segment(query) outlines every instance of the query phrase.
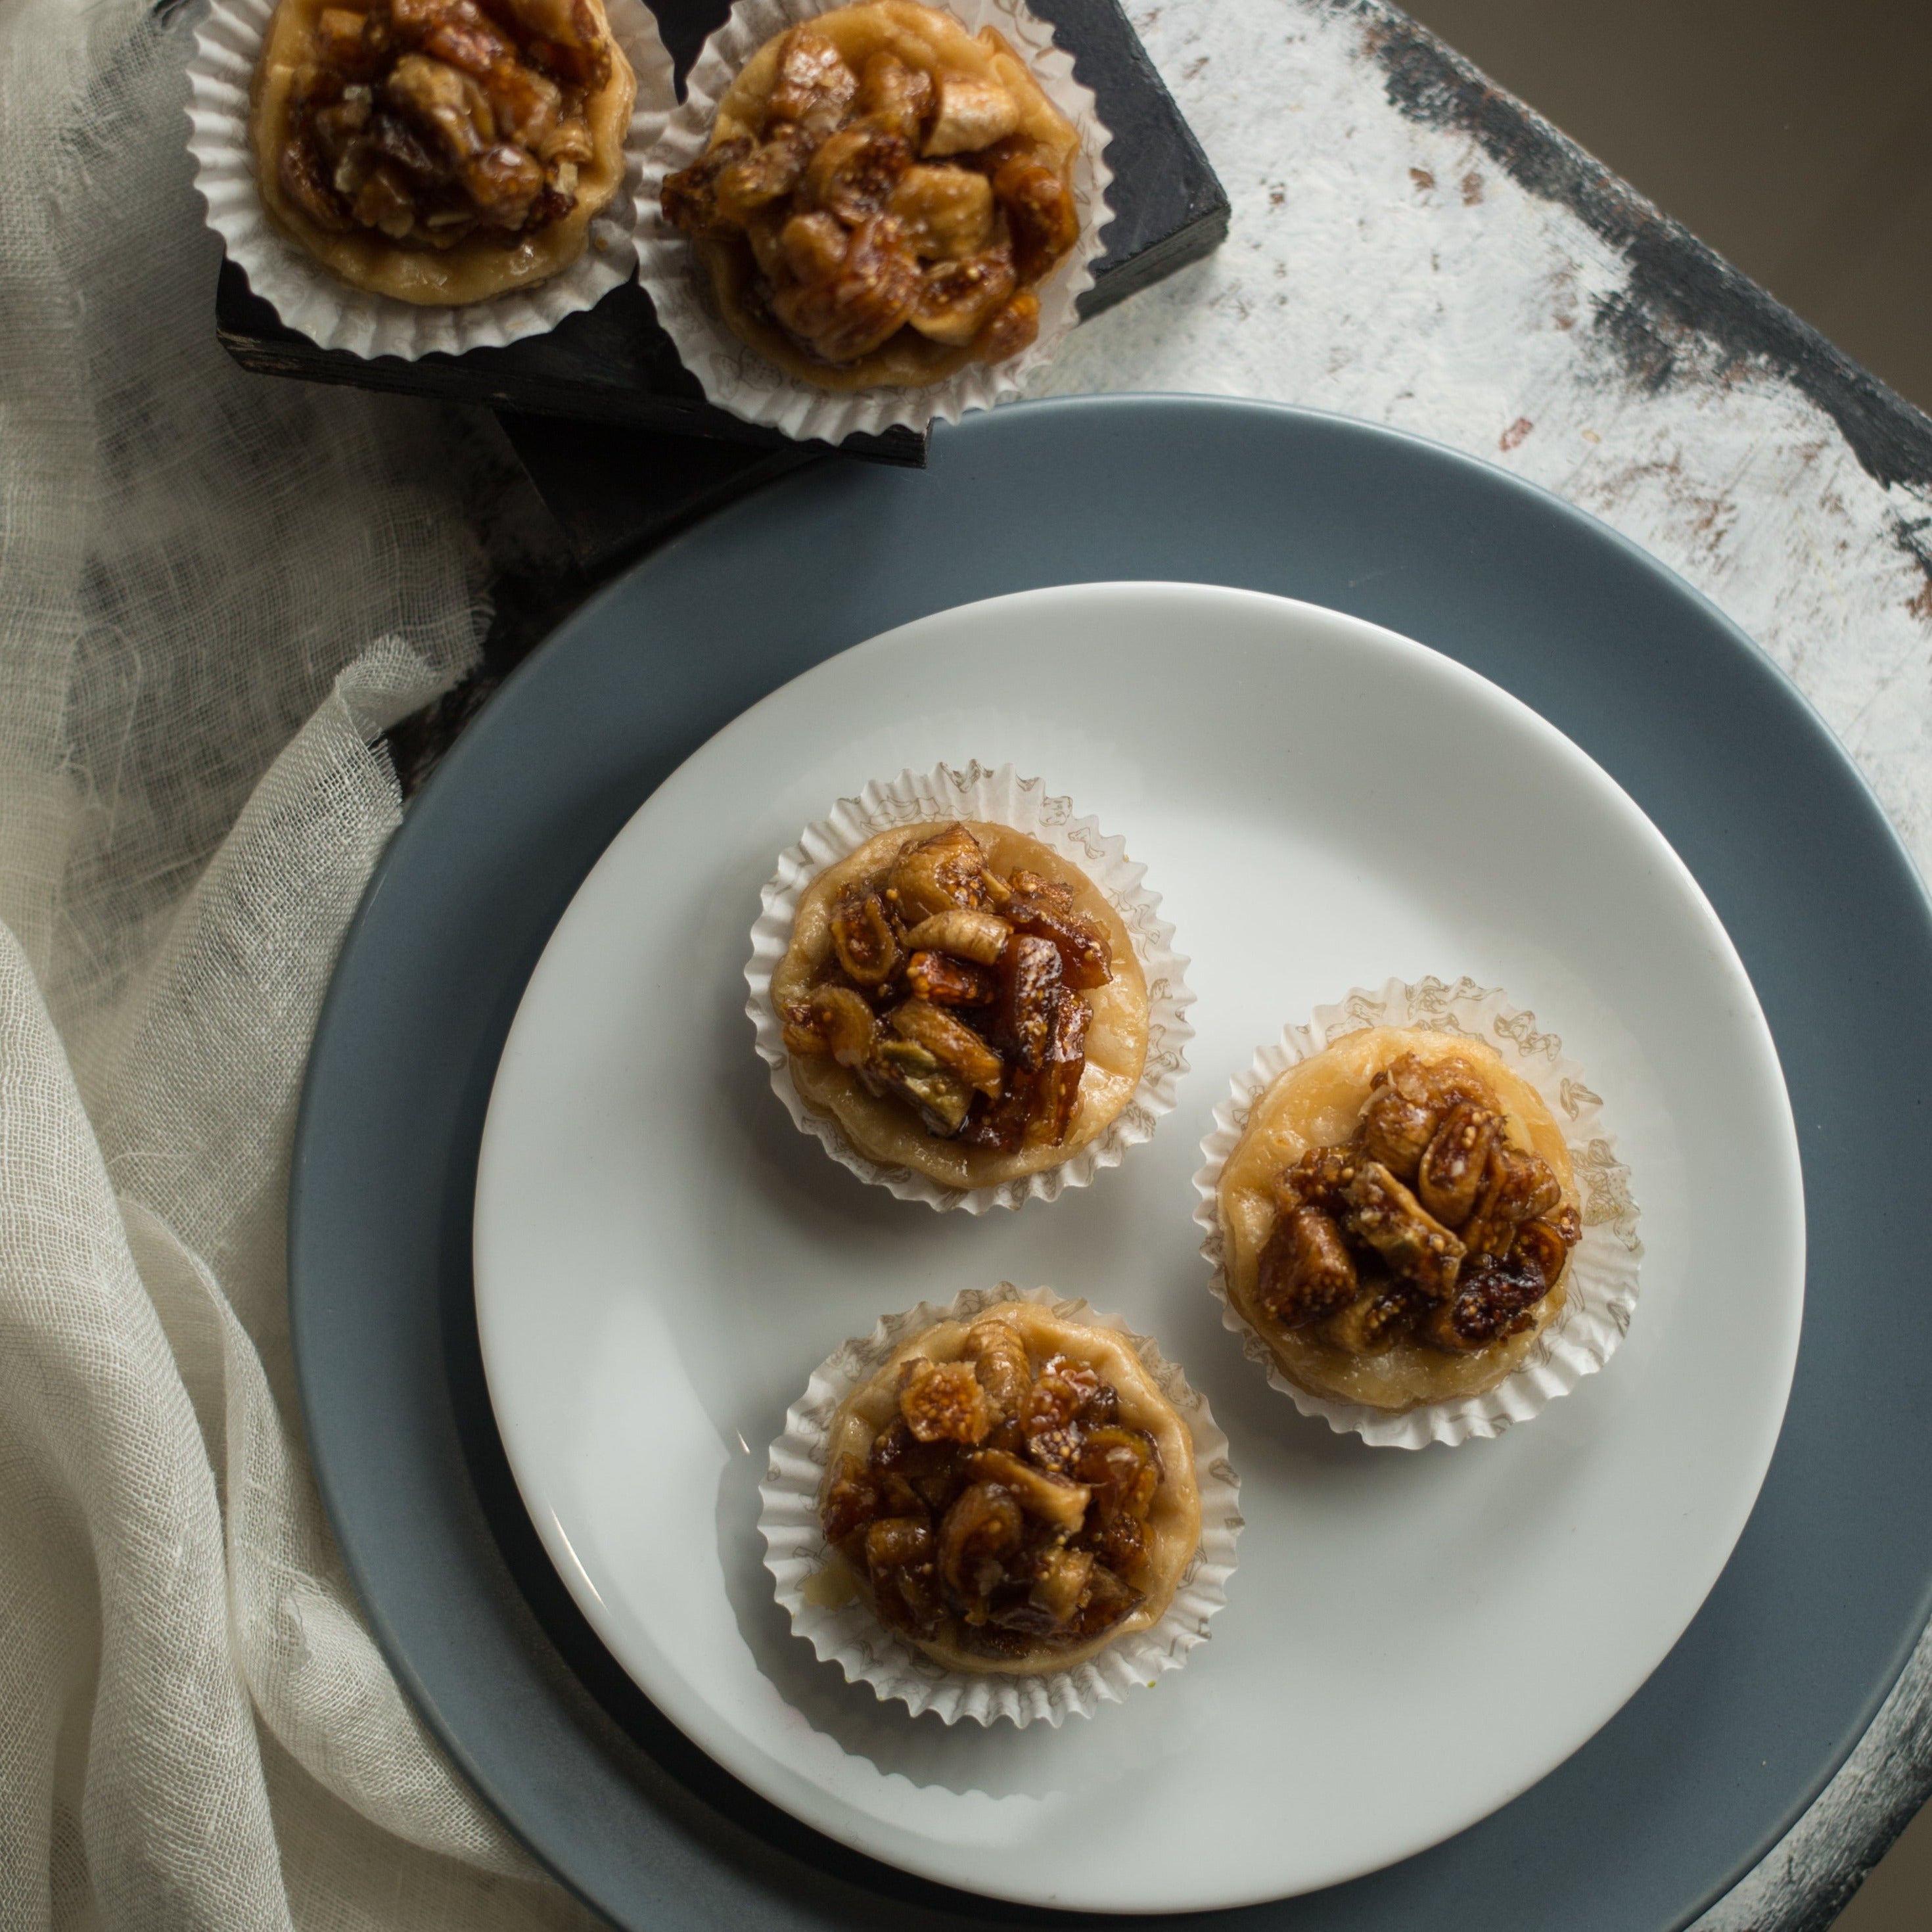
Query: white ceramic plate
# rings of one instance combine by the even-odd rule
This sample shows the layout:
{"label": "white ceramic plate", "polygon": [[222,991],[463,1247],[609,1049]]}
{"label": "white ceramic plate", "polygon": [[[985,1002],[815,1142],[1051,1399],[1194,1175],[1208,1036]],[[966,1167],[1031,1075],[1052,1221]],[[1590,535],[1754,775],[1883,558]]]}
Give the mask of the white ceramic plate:
{"label": "white ceramic plate", "polygon": [[[535,972],[501,1060],[482,1147],[474,1234],[478,1321],[493,1402],[521,1492],[562,1575],[602,1640],[668,1717],[740,1779],[833,1838],[933,1880],[1010,1899],[1107,1911],[1222,1907],[1335,1883],[1426,1847],[1506,1802],[1586,1742],[1663,1659],[1714,1582],[1751,1508],[1780,1425],[1800,1329],[1804,1232],[1796,1142],[1772,1040],[1734,950],[1690,876],[1638,808],[1570,742],[1501,690],[1423,646],[1338,614],[1241,591],[1128,584],[1048,590],[940,613],[832,658],[759,703],[694,754],[638,812],[580,889]],[[918,1721],[818,1663],[776,1607],[754,1525],[764,1450],[813,1366],[883,1313],[1004,1279],[1053,1286],[1120,1312],[1180,1360],[1231,1436],[1247,1522],[1227,1607],[1183,1672],[1058,1732]],[[1558,1032],[1606,1099],[1643,1214],[1643,1292],[1630,1337],[1604,1372],[1503,1438],[1412,1454],[1373,1450],[1294,1414],[1224,1331],[1197,1250],[1190,1179],[1211,1109],[1259,1043],[1351,986],[1433,974],[1498,985]],[[801,826],[872,777],[974,758],[1037,773],[1128,841],[1192,961],[1192,1070],[1153,1140],[1085,1190],[982,1219],[938,1214],[859,1184],[790,1124],[753,1048],[741,976],[761,884]]]}

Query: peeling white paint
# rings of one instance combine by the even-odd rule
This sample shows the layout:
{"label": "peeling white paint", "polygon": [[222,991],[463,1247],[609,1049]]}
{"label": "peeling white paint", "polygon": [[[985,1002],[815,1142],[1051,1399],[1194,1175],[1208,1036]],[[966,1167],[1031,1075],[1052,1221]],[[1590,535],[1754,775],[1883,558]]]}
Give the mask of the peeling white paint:
{"label": "peeling white paint", "polygon": [[[1462,134],[1419,126],[1391,107],[1362,21],[1300,0],[1264,8],[1138,6],[1130,17],[1213,161],[1234,205],[1232,232],[1220,253],[1083,326],[1035,388],[1038,394],[1130,390],[1240,394],[1304,404],[1413,430],[1500,464],[1592,513],[1676,570],[1754,638],[1808,696],[1863,768],[1924,873],[1932,868],[1932,602],[1923,570],[1897,544],[1896,518],[1932,517],[1932,494],[1880,485],[1863,470],[1831,418],[1768,363],[1720,372],[1719,354],[1688,334],[1676,347],[1689,376],[1658,394],[1634,383],[1592,324],[1594,301],[1624,289],[1629,274],[1622,256],[1566,206],[1528,194]],[[1258,35],[1258,16],[1280,26]]]}

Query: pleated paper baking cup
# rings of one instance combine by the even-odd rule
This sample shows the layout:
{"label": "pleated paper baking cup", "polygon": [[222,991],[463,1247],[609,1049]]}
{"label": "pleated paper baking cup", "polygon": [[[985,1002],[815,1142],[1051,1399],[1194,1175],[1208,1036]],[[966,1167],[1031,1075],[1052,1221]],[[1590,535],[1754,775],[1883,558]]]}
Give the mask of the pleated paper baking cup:
{"label": "pleated paper baking cup", "polygon": [[[1173,928],[1159,916],[1160,896],[1142,884],[1145,868],[1128,858],[1124,839],[1102,834],[1096,819],[1077,816],[1070,800],[1048,794],[1040,778],[1019,777],[1010,764],[993,770],[974,761],[958,770],[944,765],[868,786],[857,797],[840,800],[826,818],[807,826],[764,889],[746,976],[758,1051],[770,1066],[772,1087],[801,1131],[818,1138],[830,1156],[866,1182],[941,1211],[962,1209],[976,1216],[997,1206],[1016,1209],[1031,1198],[1052,1201],[1066,1188],[1083,1186],[1153,1134],[1158,1118],[1171,1110],[1193,1028],[1184,1016],[1194,1000],[1184,981],[1187,960],[1173,950]],[[1100,1134],[1059,1163],[1026,1176],[968,1189],[948,1186],[908,1166],[882,1165],[855,1148],[836,1119],[807,1106],[795,1082],[772,987],[773,976],[789,948],[802,898],[814,880],[881,833],[896,828],[958,820],[996,823],[1036,838],[1079,868],[1105,896],[1126,928],[1147,985],[1148,1044],[1141,1077],[1124,1106]]]}
{"label": "pleated paper baking cup", "polygon": [[916,389],[878,388],[841,394],[822,390],[774,364],[734,334],[717,309],[703,264],[688,241],[663,220],[659,199],[664,176],[694,164],[706,149],[718,104],[742,68],[770,39],[850,0],[739,0],[724,25],[710,38],[687,80],[686,98],[646,160],[637,206],[639,278],[685,364],[715,404],[795,438],[838,442],[849,434],[949,422],[1019,393],[1029,373],[1047,363],[1078,320],[1077,298],[1093,284],[1102,231],[1113,216],[1106,196],[1113,176],[1104,156],[1112,136],[1100,120],[1093,92],[1075,79],[1072,57],[1055,44],[1051,28],[1018,0],[928,0],[975,34],[990,25],[1006,39],[1079,137],[1072,188],[1079,222],[1078,237],[1069,255],[1035,291],[1042,305],[1037,338],[1025,350],[998,364],[973,364],[942,382]]}
{"label": "pleated paper baking cup", "polygon": [[[1338,1005],[1316,1007],[1310,1025],[1286,1027],[1280,1041],[1262,1048],[1214,1115],[1214,1130],[1201,1144],[1204,1162],[1193,1179],[1200,1198],[1194,1217],[1206,1232],[1201,1252],[1215,1270],[1211,1288],[1222,1305],[1224,1327],[1240,1336],[1246,1354],[1304,1415],[1322,1418],[1336,1433],[1356,1433],[1372,1446],[1414,1449],[1501,1435],[1604,1366],[1628,1332],[1637,1299],[1642,1245],[1628,1168],[1616,1158],[1615,1139],[1602,1126],[1602,1102],[1562,1049],[1561,1038],[1508,1004],[1502,989],[1482,988],[1466,977],[1452,985],[1430,977],[1410,985],[1394,979],[1378,991],[1352,990]],[[1316,1394],[1292,1380],[1265,1338],[1236,1309],[1228,1286],[1219,1192],[1222,1171],[1244,1134],[1254,1106],[1284,1072],[1352,1033],[1383,1025],[1456,1035],[1484,1042],[1544,1100],[1564,1136],[1581,1199],[1584,1232],[1565,1271],[1566,1304],[1515,1370],[1490,1391],[1421,1406],[1400,1414]]]}
{"label": "pleated paper baking cup", "polygon": [[[837,1662],[849,1682],[868,1683],[882,1701],[903,1701],[914,1716],[931,1710],[946,1722],[1062,1724],[1180,1666],[1208,1635],[1210,1619],[1224,1606],[1240,1529],[1239,1480],[1229,1461],[1228,1440],[1180,1367],[1120,1319],[1042,1287],[1028,1292],[1004,1282],[990,1290],[968,1290],[944,1309],[926,1304],[881,1320],[869,1338],[850,1340],[814,1372],[802,1398],[788,1410],[784,1432],[771,1447],[759,1522],[778,1601],[822,1661]],[[1063,1670],[1022,1676],[950,1670],[885,1628],[862,1601],[816,1581],[828,1574],[843,1584],[843,1562],[824,1541],[818,1513],[835,1414],[842,1404],[902,1346],[941,1322],[968,1322],[990,1307],[1019,1301],[1040,1305],[1063,1319],[1112,1331],[1127,1340],[1152,1381],[1183,1418],[1192,1436],[1202,1526],[1200,1540],[1165,1614],[1144,1630],[1125,1636],[1094,1657]]]}
{"label": "pleated paper baking cup", "polygon": [[606,0],[610,33],[635,73],[637,92],[625,146],[626,172],[616,195],[590,225],[585,249],[567,268],[542,282],[458,307],[427,307],[355,287],[338,279],[270,220],[258,190],[250,127],[251,85],[276,8],[276,0],[213,0],[189,64],[190,151],[209,225],[221,236],[228,258],[246,271],[251,290],[273,305],[280,321],[323,348],[412,360],[433,352],[455,354],[481,346],[499,346],[550,330],[569,314],[589,308],[630,276],[635,263],[635,196],[644,164],[676,104],[671,62],[643,0]]}

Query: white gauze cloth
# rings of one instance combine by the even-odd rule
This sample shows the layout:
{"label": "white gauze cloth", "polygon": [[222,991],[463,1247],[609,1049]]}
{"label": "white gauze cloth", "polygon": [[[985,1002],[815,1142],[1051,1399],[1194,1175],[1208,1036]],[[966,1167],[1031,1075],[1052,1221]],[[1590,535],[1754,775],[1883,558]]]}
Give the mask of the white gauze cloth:
{"label": "white gauze cloth", "polygon": [[457,1777],[406,1703],[364,1628],[319,1506],[293,1407],[281,1249],[292,1110],[318,1007],[346,922],[400,809],[395,775],[375,738],[475,661],[484,563],[452,494],[440,418],[416,405],[243,375],[216,344],[211,305],[218,254],[190,186],[182,72],[193,19],[159,22],[133,0],[0,0],[0,1928],[302,1928],[304,1932],[588,1927],[591,1916],[535,1868]]}

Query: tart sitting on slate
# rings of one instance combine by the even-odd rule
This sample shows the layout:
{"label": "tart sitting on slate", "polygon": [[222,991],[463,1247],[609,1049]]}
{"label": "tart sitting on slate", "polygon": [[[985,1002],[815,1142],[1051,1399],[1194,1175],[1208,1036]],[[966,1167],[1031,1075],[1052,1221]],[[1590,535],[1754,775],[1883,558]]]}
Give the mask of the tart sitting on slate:
{"label": "tart sitting on slate", "polygon": [[948,1668],[970,1672],[1039,1672],[1070,1668],[1165,1615],[1201,1537],[1201,1515],[1190,1430],[1120,1334],[1066,1320],[1037,1304],[1012,1302],[971,1322],[944,1321],[905,1344],[842,1404],[833,1420],[820,1515],[825,1538],[881,1623]]}
{"label": "tart sitting on slate", "polygon": [[1120,916],[1086,875],[1036,839],[997,824],[958,822],[910,826],[880,834],[814,879],[801,898],[788,948],[771,982],[795,1086],[808,1108],[834,1118],[853,1146],[873,1162],[910,1167],[946,1185],[967,1190],[998,1184],[1058,1165],[1099,1136],[1125,1107],[1141,1078],[1148,1046],[1146,980]]}
{"label": "tart sitting on slate", "polygon": [[1563,1136],[1542,1097],[1484,1043],[1456,1035],[1384,1027],[1352,1033],[1281,1075],[1258,1099],[1220,1178],[1217,1196],[1228,1293],[1237,1312],[1265,1340],[1286,1377],[1312,1393],[1393,1412],[1492,1390],[1516,1369],[1564,1304],[1566,1264],[1582,1232],[1579,1196]]}
{"label": "tart sitting on slate", "polygon": [[460,305],[542,281],[568,268],[584,250],[590,224],[622,186],[635,78],[597,0],[280,0],[254,80],[251,129],[259,190],[271,221],[342,281],[372,292],[424,305]]}
{"label": "tart sitting on slate", "polygon": [[726,322],[740,338],[788,371],[826,390],[925,387],[974,362],[999,363],[1021,352],[1039,332],[1037,288],[1067,256],[1080,231],[1072,186],[1078,136],[1009,44],[990,26],[975,37],[948,15],[910,0],[868,0],[821,14],[773,38],[751,58],[721,101],[706,151],[695,164],[665,178],[661,202],[665,220],[692,239]]}

